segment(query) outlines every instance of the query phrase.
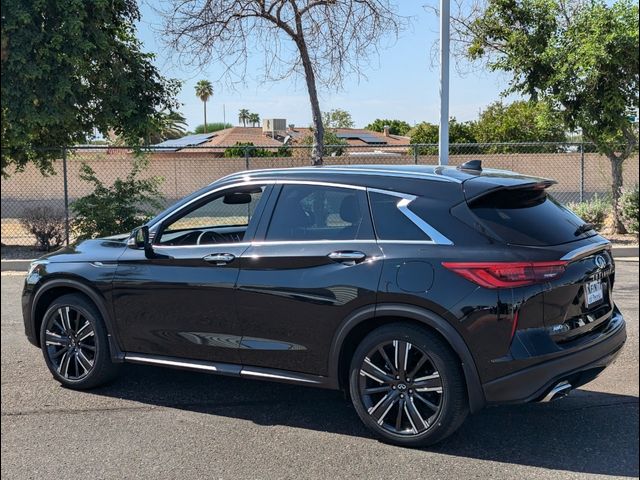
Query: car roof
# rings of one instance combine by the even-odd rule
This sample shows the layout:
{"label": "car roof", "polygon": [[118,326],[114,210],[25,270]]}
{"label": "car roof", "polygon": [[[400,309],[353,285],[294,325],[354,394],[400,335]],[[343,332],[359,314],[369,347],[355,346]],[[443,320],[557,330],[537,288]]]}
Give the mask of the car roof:
{"label": "car roof", "polygon": [[254,179],[291,178],[313,180],[344,175],[357,175],[363,177],[385,176],[390,177],[403,177],[415,179],[461,183],[473,178],[482,177],[483,183],[493,183],[497,186],[509,185],[519,183],[535,183],[549,180],[537,177],[523,175],[512,171],[493,169],[471,170],[451,166],[429,165],[422,165],[364,164],[355,165],[332,165],[256,170],[251,170],[234,173],[220,180]]}

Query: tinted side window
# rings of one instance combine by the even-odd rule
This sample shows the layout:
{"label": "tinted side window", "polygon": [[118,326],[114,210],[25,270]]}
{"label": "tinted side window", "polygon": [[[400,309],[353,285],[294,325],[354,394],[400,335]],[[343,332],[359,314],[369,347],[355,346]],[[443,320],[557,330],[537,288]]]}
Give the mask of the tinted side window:
{"label": "tinted side window", "polygon": [[270,222],[266,237],[268,241],[286,240],[291,241],[373,239],[373,232],[364,191],[343,188],[308,185],[284,185],[281,192]]}
{"label": "tinted side window", "polygon": [[485,226],[491,229],[507,243],[538,246],[545,245],[555,245],[594,235],[594,230],[581,231],[577,228],[585,223],[578,217],[549,196],[544,190],[530,189],[503,189],[485,195],[469,204],[472,211]]}
{"label": "tinted side window", "polygon": [[405,215],[399,209],[397,205],[401,199],[395,196],[372,192],[369,192],[371,206],[377,237],[382,240],[408,240],[427,241],[431,240],[428,236]]}
{"label": "tinted side window", "polygon": [[164,227],[159,238],[159,243],[166,245],[192,245],[239,242],[243,240],[245,232],[256,210],[262,199],[262,195],[266,187],[262,186],[244,186],[227,190],[217,195],[195,208],[186,210],[184,214],[174,219]]}

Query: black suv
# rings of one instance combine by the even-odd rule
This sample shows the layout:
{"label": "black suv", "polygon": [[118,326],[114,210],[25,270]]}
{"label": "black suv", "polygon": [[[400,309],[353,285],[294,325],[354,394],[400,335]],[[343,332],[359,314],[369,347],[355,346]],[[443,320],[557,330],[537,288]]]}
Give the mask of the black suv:
{"label": "black suv", "polygon": [[483,170],[477,161],[458,168],[374,165],[248,171],[230,175],[189,196],[127,236],[87,240],[33,262],[23,293],[25,332],[31,343],[42,348],[47,366],[58,381],[69,388],[92,388],[114,377],[119,362],[140,363],[346,390],[363,422],[384,440],[407,446],[429,445],[451,434],[472,413],[489,404],[548,401],[592,380],[615,358],[626,340],[625,321],[612,300],[615,271],[609,243],[546,192],[552,181],[503,171]]}

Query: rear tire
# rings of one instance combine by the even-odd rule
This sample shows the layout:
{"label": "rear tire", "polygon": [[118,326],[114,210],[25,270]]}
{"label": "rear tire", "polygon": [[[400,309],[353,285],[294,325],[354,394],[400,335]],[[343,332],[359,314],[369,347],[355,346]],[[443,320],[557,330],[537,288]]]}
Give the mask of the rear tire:
{"label": "rear tire", "polygon": [[395,323],[380,327],[366,336],[354,353],[349,372],[349,386],[351,399],[360,418],[369,429],[384,441],[402,446],[417,447],[432,445],[444,439],[460,427],[468,413],[468,401],[465,382],[460,360],[446,343],[436,333],[410,324]]}
{"label": "rear tire", "polygon": [[109,382],[118,374],[119,366],[111,361],[107,332],[100,312],[92,302],[81,294],[66,294],[54,300],[45,313],[40,332],[41,348],[47,365],[54,378],[64,386],[73,389],[90,389]]}

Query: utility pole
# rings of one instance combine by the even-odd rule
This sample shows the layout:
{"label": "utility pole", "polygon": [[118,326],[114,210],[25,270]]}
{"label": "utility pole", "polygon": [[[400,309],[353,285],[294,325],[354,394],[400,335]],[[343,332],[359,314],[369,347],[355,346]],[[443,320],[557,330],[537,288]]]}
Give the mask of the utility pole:
{"label": "utility pole", "polygon": [[440,0],[440,114],[439,137],[439,165],[448,165],[449,143],[449,61],[450,39],[450,0]]}

